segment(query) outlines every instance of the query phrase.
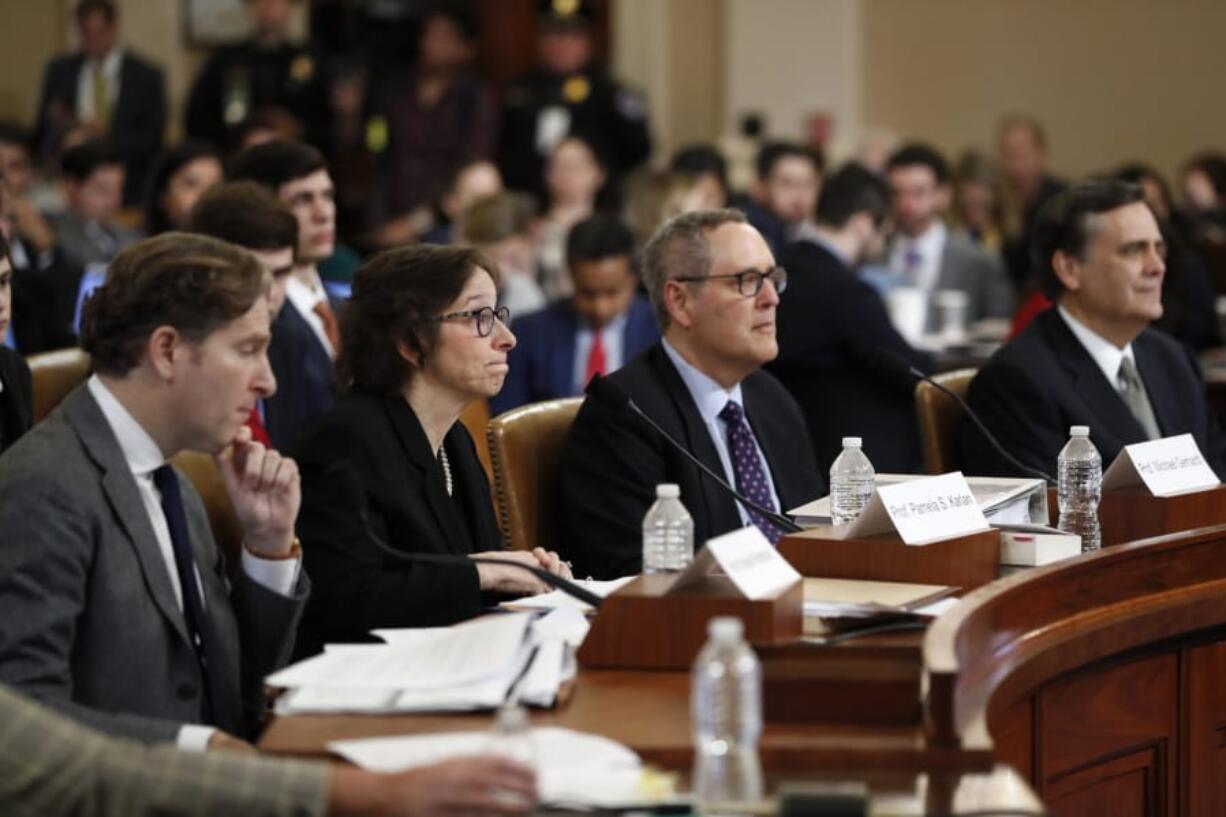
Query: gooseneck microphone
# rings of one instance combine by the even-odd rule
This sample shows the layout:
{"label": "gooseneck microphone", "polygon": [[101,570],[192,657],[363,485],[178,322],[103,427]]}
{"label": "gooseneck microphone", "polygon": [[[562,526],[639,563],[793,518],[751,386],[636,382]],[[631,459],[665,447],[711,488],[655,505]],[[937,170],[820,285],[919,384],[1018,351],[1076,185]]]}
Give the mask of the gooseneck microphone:
{"label": "gooseneck microphone", "polygon": [[598,375],[591,380],[586,389],[586,394],[613,409],[628,408],[659,434],[670,446],[680,453],[745,507],[754,511],[789,533],[795,533],[804,530],[789,517],[764,507],[747,498],[733,487],[722,477],[700,460],[640,408],[626,391],[606,377]]}
{"label": "gooseneck microphone", "polygon": [[578,600],[597,608],[601,605],[602,597],[571,581],[540,567],[506,559],[491,557],[475,557],[447,554],[414,553],[396,549],[387,544],[372,528],[368,517],[364,491],[359,477],[349,462],[337,461],[324,468],[323,477],[331,482],[338,494],[357,510],[367,537],[380,551],[401,561],[412,563],[455,565],[489,564],[510,566],[530,573],[546,584]]}
{"label": "gooseneck microphone", "polygon": [[1021,471],[1035,478],[1041,479],[1052,486],[1057,485],[1056,480],[1046,473],[1021,462],[1010,453],[994,436],[962,397],[924,373],[898,353],[893,350],[882,347],[877,350],[877,354],[871,365],[884,374],[909,383],[916,380],[928,383],[958,403],[963,410],[996,451],[1010,463]]}

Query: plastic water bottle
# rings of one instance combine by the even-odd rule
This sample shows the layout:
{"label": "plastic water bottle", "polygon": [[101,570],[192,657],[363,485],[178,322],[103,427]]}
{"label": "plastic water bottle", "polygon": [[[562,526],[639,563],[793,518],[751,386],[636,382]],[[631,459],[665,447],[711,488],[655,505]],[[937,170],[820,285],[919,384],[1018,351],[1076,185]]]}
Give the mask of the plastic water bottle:
{"label": "plastic water bottle", "polygon": [[1101,456],[1089,438],[1089,426],[1072,426],[1070,430],[1070,439],[1058,456],[1058,480],[1059,530],[1081,536],[1082,552],[1099,550],[1101,546],[1101,534],[1097,508],[1101,500],[1102,472]]}
{"label": "plastic water bottle", "polygon": [[693,670],[691,707],[694,730],[695,763],[693,776],[694,794],[699,812],[706,816],[735,813],[734,803],[759,800],[763,791],[762,775],[756,747],[762,730],[762,696],[761,667],[756,655],[744,640],[742,621],[736,618],[715,618],[708,623],[709,639],[697,657]]}
{"label": "plastic water bottle", "polygon": [[[499,709],[486,746],[486,753],[504,757],[529,767],[535,771],[537,767],[537,755],[526,708],[517,703],[509,703]],[[531,804],[525,803],[522,796],[509,790],[497,789],[493,794],[509,806],[520,808]]]}
{"label": "plastic water bottle", "polygon": [[659,484],[656,489],[657,500],[648,511],[642,522],[643,558],[643,573],[654,573],[679,572],[688,567],[693,558],[693,520],[680,499],[679,485],[674,484]]}
{"label": "plastic water bottle", "polygon": [[830,503],[833,525],[841,525],[855,521],[868,505],[875,487],[875,472],[872,464],[862,450],[862,440],[858,437],[843,437],[843,450],[832,465],[830,475]]}

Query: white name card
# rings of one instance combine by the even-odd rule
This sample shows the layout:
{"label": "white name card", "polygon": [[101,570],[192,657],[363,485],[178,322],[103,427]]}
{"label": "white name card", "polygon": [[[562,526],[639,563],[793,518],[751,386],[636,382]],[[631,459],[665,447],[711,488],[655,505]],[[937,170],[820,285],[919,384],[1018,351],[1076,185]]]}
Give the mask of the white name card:
{"label": "white name card", "polygon": [[937,476],[920,478],[897,484],[878,486],[868,506],[859,518],[838,530],[843,538],[875,535],[895,528],[906,545],[924,545],[943,540],[988,530],[989,526],[964,476],[958,471]]}
{"label": "white name card", "polygon": [[1143,485],[1155,496],[1166,497],[1208,489],[1220,485],[1220,480],[1204,459],[1192,434],[1174,436],[1125,446],[1104,474],[1103,489],[1113,489]]}
{"label": "white name card", "polygon": [[750,526],[708,540],[688,569],[682,573],[669,590],[670,594],[680,590],[713,571],[718,566],[748,600],[772,599],[803,577],[782,557],[756,526]]}

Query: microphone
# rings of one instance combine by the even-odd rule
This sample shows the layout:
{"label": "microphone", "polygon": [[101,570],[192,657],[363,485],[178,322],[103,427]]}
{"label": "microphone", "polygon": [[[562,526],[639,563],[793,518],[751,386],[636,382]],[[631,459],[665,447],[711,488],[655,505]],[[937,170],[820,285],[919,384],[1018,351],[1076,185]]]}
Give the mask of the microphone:
{"label": "microphone", "polygon": [[962,397],[924,373],[895,351],[883,347],[879,347],[871,366],[886,375],[901,381],[919,380],[928,383],[958,403],[966,414],[998,453],[1019,470],[1050,485],[1057,485],[1056,480],[1046,473],[1021,462],[1012,455],[994,436]]}
{"label": "microphone", "polygon": [[359,477],[350,462],[336,461],[327,466],[322,474],[325,479],[335,478],[339,483],[341,497],[349,497],[353,506],[357,508],[366,536],[382,552],[404,562],[449,565],[493,564],[510,566],[530,573],[551,587],[598,609],[604,598],[574,582],[552,573],[544,568],[515,561],[490,557],[473,557],[449,554],[412,553],[393,548],[375,533],[369,522],[363,488]]}
{"label": "microphone", "polygon": [[625,390],[604,376],[596,375],[587,386],[586,393],[613,409],[628,408],[650,426],[673,448],[680,453],[745,507],[754,511],[789,533],[795,533],[804,530],[789,517],[764,507],[747,498],[733,487],[722,477],[700,460],[640,408]]}

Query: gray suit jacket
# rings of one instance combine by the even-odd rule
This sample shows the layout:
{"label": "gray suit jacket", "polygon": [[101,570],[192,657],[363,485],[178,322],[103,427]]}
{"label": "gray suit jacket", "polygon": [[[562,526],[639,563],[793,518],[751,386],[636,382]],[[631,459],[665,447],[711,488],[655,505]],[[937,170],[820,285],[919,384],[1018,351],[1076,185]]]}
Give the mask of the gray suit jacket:
{"label": "gray suit jacket", "polygon": [[[173,740],[181,724],[199,722],[204,685],[150,520],[114,433],[84,384],[72,392],[55,412],[0,457],[0,679],[60,710],[105,731],[149,741]],[[309,585],[303,574],[291,598],[282,597],[241,575],[230,588],[201,500],[189,481],[179,476],[206,610],[223,650],[208,657],[221,683],[214,687],[214,725],[240,735],[253,735],[262,706],[262,678],[287,660]]]}
{"label": "gray suit jacket", "polygon": [[[1014,305],[1014,294],[1001,260],[977,246],[964,236],[951,230],[948,234],[942,254],[939,274],[934,293],[944,289],[965,291],[969,297],[967,320],[968,325],[984,318],[1011,316]],[[934,332],[940,330],[940,314],[934,299],[930,299],[925,331]]]}
{"label": "gray suit jacket", "polygon": [[324,765],[217,752],[198,753],[180,752],[170,746],[148,746],[108,738],[49,711],[0,684],[0,812],[9,817],[209,817],[238,814],[244,817],[311,817],[326,813],[329,772]]}
{"label": "gray suit jacket", "polygon": [[107,264],[122,250],[140,238],[140,234],[133,230],[120,227],[102,228],[96,225],[89,225],[70,212],[47,215],[47,219],[55,234],[58,249],[65,262],[75,267],[82,267],[97,263]]}

